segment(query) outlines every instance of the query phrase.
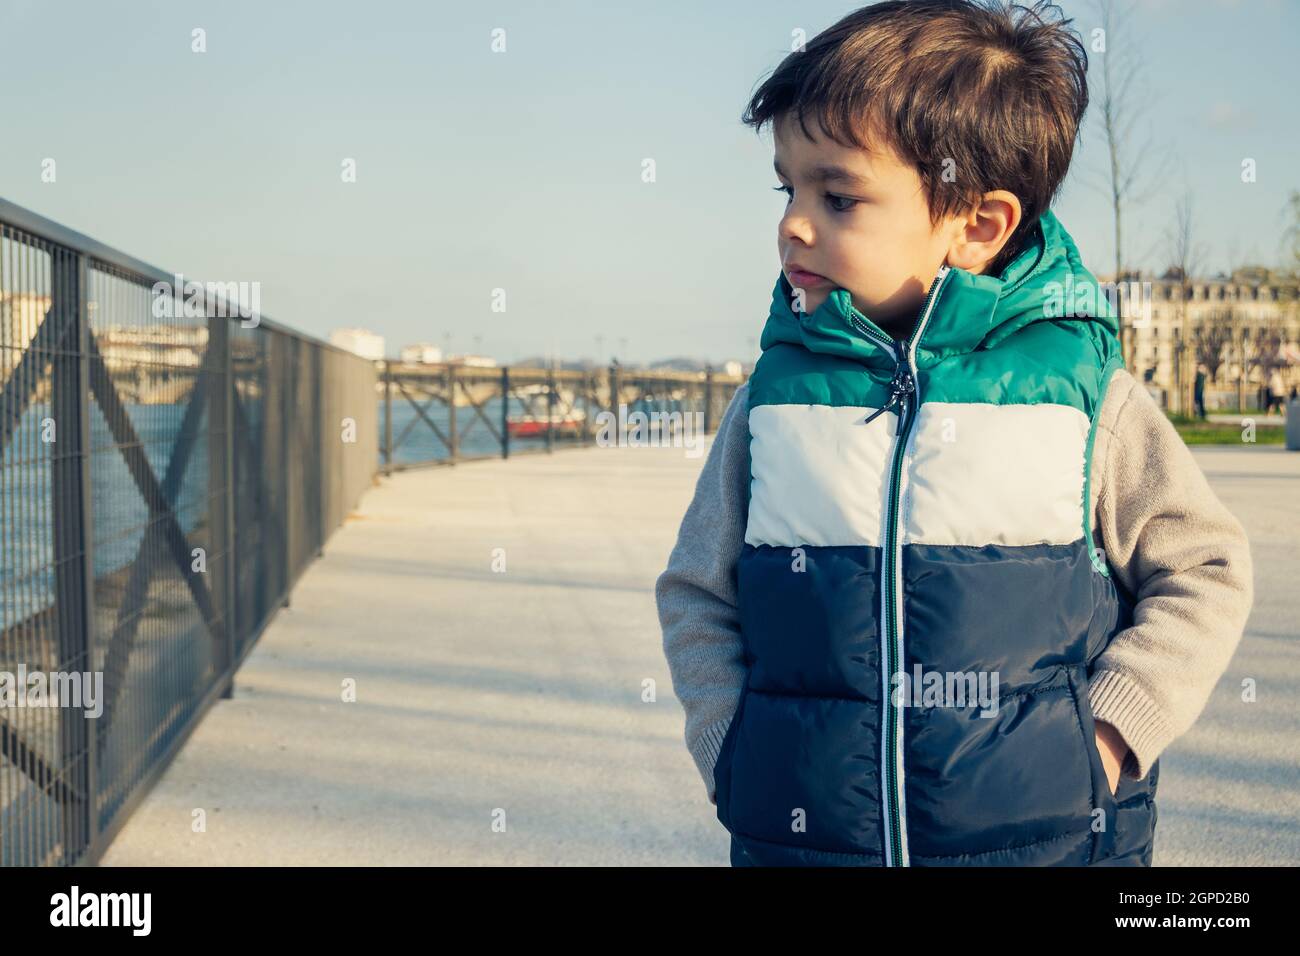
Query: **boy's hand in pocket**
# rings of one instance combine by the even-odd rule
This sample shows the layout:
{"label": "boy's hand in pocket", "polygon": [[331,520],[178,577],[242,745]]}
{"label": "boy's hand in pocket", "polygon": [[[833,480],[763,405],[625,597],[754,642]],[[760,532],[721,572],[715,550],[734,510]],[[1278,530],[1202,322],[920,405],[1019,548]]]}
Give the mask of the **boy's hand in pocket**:
{"label": "boy's hand in pocket", "polygon": [[1100,720],[1095,720],[1095,737],[1112,796],[1116,793],[1123,763],[1128,753],[1128,748],[1120,734],[1112,725]]}

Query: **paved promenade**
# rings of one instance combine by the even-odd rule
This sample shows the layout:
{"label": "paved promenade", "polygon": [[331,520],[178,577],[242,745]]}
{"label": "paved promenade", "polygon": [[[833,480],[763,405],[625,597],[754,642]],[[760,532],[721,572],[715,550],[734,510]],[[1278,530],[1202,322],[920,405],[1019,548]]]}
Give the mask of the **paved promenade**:
{"label": "paved promenade", "polygon": [[[727,865],[727,840],[682,741],[682,716],[663,660],[653,592],[702,462],[678,449],[582,449],[407,473],[382,481],[312,567],[238,675],[234,699],[218,703],[107,852],[103,865],[340,864]],[[1300,854],[1300,453],[1253,447],[1196,451],[1212,484],[1252,533],[1259,593],[1248,636],[1200,721],[1163,759],[1155,863],[1296,864]],[[1257,679],[1258,702],[1239,702],[1243,677]],[[194,809],[206,810],[206,833],[191,832]],[[646,681],[657,686],[657,701],[642,701]],[[355,682],[356,702],[341,699],[347,681]]]}

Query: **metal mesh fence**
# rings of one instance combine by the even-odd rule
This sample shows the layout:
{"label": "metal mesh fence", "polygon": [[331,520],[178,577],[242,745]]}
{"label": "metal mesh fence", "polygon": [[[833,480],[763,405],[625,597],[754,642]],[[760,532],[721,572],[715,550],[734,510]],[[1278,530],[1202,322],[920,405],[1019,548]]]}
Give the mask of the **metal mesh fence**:
{"label": "metal mesh fence", "polygon": [[213,703],[229,693],[233,675],[301,574],[369,485],[381,459],[388,469],[599,443],[610,418],[646,416],[661,436],[684,429],[711,432],[741,378],[734,376],[632,372],[615,367],[589,371],[392,366],[375,364],[261,319],[232,317],[227,300],[201,286],[194,312],[187,284],[150,266],[0,199],[0,866],[94,863]]}
{"label": "metal mesh fence", "polygon": [[173,277],[0,200],[0,658],[0,866],[93,863],[214,701],[228,693],[234,672],[292,586],[370,482],[378,457],[376,372],[373,364],[268,322],[232,319],[227,304],[205,293],[197,314],[184,307],[184,295],[158,292]]}

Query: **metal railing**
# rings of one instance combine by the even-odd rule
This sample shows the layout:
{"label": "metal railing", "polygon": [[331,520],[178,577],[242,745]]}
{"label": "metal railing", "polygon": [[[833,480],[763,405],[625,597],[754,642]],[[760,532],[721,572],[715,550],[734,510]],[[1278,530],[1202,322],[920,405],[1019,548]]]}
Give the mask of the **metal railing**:
{"label": "metal railing", "polygon": [[607,368],[573,370],[515,367],[479,367],[447,363],[423,365],[380,363],[381,412],[380,465],[385,474],[410,468],[554,450],[558,448],[622,442],[641,433],[645,439],[668,444],[715,431],[724,409],[744,377],[720,374],[709,368],[702,372],[661,372],[625,369],[615,363]]}
{"label": "metal railing", "polygon": [[[0,199],[0,705],[0,865],[94,864],[215,701],[230,696],[235,673],[298,579],[382,467],[385,471],[625,440],[639,413],[657,430],[651,440],[670,443],[684,432],[711,433],[742,377],[714,373],[647,373],[620,368],[569,370],[373,364],[259,316],[254,324],[233,316],[230,302],[200,286],[198,314],[186,318],[187,287],[167,296],[179,307],[159,318],[157,285],[176,277]],[[101,678],[95,714],[80,706],[38,706],[28,693],[31,676]]]}
{"label": "metal railing", "polygon": [[[372,480],[378,453],[375,365],[260,317],[256,323],[233,318],[231,304],[203,291],[198,317],[158,317],[156,284],[175,277],[0,199],[0,680],[11,688],[0,709],[0,865],[93,864],[214,702],[230,695],[235,672],[299,577]],[[56,680],[84,674],[82,703],[69,707],[47,693]],[[87,709],[96,675],[103,675],[94,712]]]}

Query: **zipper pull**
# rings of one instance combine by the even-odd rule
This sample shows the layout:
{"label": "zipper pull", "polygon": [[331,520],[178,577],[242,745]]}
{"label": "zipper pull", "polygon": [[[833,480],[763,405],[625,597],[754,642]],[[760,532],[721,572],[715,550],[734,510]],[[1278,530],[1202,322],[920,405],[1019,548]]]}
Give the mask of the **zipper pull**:
{"label": "zipper pull", "polygon": [[894,375],[889,384],[890,392],[890,397],[884,405],[865,419],[862,424],[866,425],[888,409],[896,405],[900,405],[900,417],[902,413],[901,406],[915,390],[915,383],[911,375],[909,363],[901,359],[896,366]]}
{"label": "zipper pull", "polygon": [[864,425],[868,424],[888,409],[898,402],[898,397],[897,393],[893,393],[887,403],[867,417],[862,424]]}

